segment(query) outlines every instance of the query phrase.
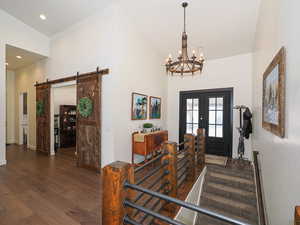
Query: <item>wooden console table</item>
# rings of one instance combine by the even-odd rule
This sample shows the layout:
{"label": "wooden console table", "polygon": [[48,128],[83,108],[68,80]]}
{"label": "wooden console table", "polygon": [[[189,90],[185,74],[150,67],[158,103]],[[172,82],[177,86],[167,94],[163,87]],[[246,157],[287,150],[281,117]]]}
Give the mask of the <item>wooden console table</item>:
{"label": "wooden console table", "polygon": [[142,155],[145,157],[145,161],[147,161],[147,156],[150,155],[154,156],[158,150],[160,150],[162,143],[168,140],[168,131],[155,131],[157,132],[145,133],[138,133],[136,132],[132,134],[132,164],[134,164],[134,154]]}

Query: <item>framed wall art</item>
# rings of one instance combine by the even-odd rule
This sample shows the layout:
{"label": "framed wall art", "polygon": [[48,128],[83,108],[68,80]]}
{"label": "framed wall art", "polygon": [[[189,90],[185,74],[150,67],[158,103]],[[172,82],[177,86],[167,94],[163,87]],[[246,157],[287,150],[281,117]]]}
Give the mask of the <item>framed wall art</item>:
{"label": "framed wall art", "polygon": [[161,119],[161,98],[157,97],[150,96],[150,102],[149,106],[150,112],[150,119]]}
{"label": "framed wall art", "polygon": [[132,93],[132,100],[131,115],[131,119],[134,120],[146,120],[147,118],[148,97],[149,96],[145,95],[137,93]]}
{"label": "framed wall art", "polygon": [[262,112],[262,124],[263,128],[267,130],[280,137],[284,137],[285,133],[285,83],[286,69],[285,64],[286,56],[285,49],[286,48],[282,47],[266,70],[263,76],[263,96],[262,103],[263,101]]}

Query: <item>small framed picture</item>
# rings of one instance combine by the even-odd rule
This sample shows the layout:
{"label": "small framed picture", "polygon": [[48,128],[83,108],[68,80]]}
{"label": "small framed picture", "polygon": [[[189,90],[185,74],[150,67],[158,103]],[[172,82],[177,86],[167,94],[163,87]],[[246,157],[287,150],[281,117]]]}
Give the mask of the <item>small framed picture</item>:
{"label": "small framed picture", "polygon": [[131,115],[131,119],[134,120],[146,120],[147,118],[147,112],[148,100],[148,96],[146,95],[141,94],[137,93],[132,93],[132,100]]}
{"label": "small framed picture", "polygon": [[262,112],[262,124],[263,128],[267,130],[280,137],[284,137],[285,133],[285,78],[286,74],[285,63],[285,48],[283,47],[278,53],[273,60],[266,70],[263,76],[263,96],[262,103],[263,101]]}
{"label": "small framed picture", "polygon": [[150,113],[150,119],[161,119],[161,98],[157,97],[155,97],[151,96],[150,99],[150,107],[149,105]]}

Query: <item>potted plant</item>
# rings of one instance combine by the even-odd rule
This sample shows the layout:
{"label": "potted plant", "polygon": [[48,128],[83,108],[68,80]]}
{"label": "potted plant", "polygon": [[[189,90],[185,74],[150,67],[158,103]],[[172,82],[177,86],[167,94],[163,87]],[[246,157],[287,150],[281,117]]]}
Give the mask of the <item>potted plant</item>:
{"label": "potted plant", "polygon": [[150,133],[153,127],[153,124],[151,123],[144,123],[143,125],[143,129],[146,130],[144,131],[148,133],[149,131]]}

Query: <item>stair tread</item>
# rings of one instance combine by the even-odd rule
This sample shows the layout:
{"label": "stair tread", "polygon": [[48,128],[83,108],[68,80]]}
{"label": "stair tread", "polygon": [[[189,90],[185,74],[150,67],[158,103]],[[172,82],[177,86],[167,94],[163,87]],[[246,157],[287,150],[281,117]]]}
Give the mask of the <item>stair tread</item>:
{"label": "stair tread", "polygon": [[249,169],[250,170],[242,170],[242,173],[241,170],[230,168],[219,166],[214,165],[212,166],[208,166],[208,171],[215,171],[217,172],[226,174],[234,176],[248,179],[252,179],[254,176],[254,171]]}
{"label": "stair tread", "polygon": [[211,200],[215,201],[221,204],[225,204],[231,207],[247,211],[252,212],[256,212],[256,208],[249,204],[248,204],[238,201],[223,197],[219,196],[209,193],[205,192],[203,195],[203,197],[204,197]]}
{"label": "stair tread", "polygon": [[210,176],[225,180],[231,181],[234,182],[242,183],[243,184],[254,185],[254,181],[253,180],[237,177],[235,177],[228,175],[215,172],[213,172],[209,171],[208,174]]}
{"label": "stair tread", "polygon": [[228,192],[230,193],[239,195],[244,197],[253,198],[255,199],[256,197],[255,193],[245,190],[244,190],[237,188],[225,185],[209,182],[206,185],[207,188],[211,187],[212,188],[218,189],[222,191]]}
{"label": "stair tread", "polygon": [[[228,217],[231,218],[238,220],[242,222],[254,225],[257,225],[258,223],[257,218],[254,220],[252,220],[246,219],[237,215],[234,215],[223,210],[213,208],[209,206],[202,206],[208,210],[215,212]],[[199,214],[199,216],[197,219],[197,225],[208,225],[201,222],[201,218],[205,218],[206,221],[211,222],[219,222],[214,224],[215,225],[226,225],[231,223],[224,222],[220,220],[214,218],[201,214]]]}
{"label": "stair tread", "polygon": [[242,183],[236,182],[228,182],[228,180],[222,179],[215,177],[213,177],[208,175],[205,177],[205,181],[208,182],[216,184],[221,184],[226,186],[231,187],[237,188],[249,191],[250,192],[255,193],[255,188],[254,184],[248,185]]}
{"label": "stair tread", "polygon": [[217,201],[214,199],[207,198],[204,196],[203,195],[200,202],[202,203],[199,205],[205,208],[209,207],[216,211],[219,210],[220,210],[227,213],[229,216],[230,217],[234,217],[234,216],[246,219],[247,220],[256,220],[257,218],[257,211],[250,208],[241,208],[237,205],[231,205]]}

